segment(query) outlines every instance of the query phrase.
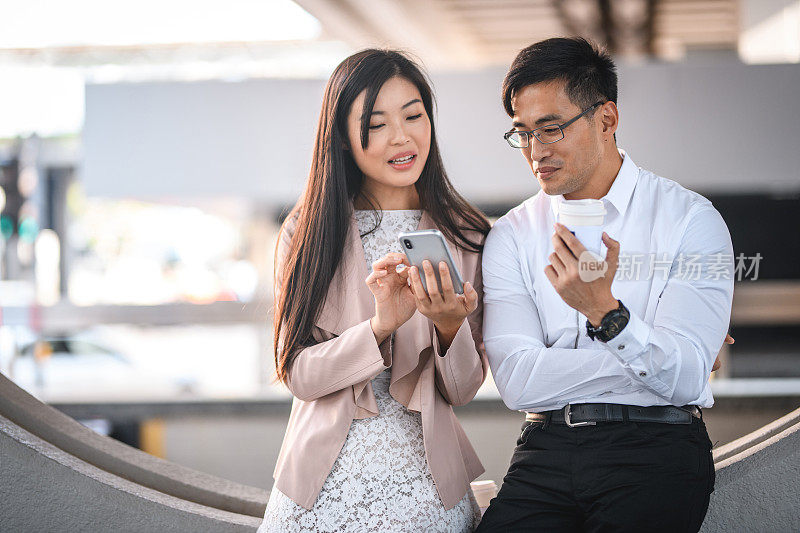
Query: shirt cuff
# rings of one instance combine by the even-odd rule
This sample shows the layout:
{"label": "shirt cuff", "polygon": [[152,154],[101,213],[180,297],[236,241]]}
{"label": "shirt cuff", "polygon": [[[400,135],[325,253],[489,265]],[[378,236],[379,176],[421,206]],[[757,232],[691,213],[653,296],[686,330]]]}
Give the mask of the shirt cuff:
{"label": "shirt cuff", "polygon": [[647,366],[645,360],[642,356],[646,353],[651,331],[651,327],[636,315],[630,312],[629,322],[618,335],[606,343],[600,342],[604,347],[612,353],[644,383],[653,390],[660,394],[665,395],[669,394],[669,388],[658,378],[653,373],[653,369]]}
{"label": "shirt cuff", "polygon": [[630,364],[641,356],[645,350],[648,340],[650,332],[650,327],[636,315],[630,312],[629,321],[619,334],[606,343],[601,341],[604,346],[621,360],[626,363]]}

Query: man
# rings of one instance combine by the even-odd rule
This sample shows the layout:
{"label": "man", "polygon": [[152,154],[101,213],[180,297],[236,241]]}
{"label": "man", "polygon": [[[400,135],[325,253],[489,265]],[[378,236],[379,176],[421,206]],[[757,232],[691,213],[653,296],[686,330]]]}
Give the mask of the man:
{"label": "man", "polygon": [[[506,406],[528,413],[504,482],[477,531],[698,531],[705,515],[714,478],[711,444],[699,409],[714,403],[707,380],[728,328],[733,290],[733,251],[726,224],[707,199],[635,165],[630,156],[616,147],[615,133],[619,123],[616,68],[609,56],[582,39],[557,38],[539,42],[519,52],[503,83],[503,101],[514,127],[505,137],[512,147],[520,148],[542,190],[497,221],[487,239],[483,256],[484,306],[484,341],[495,381]],[[583,269],[585,246],[565,227],[556,223],[563,200],[600,199],[605,209],[603,243],[608,271],[588,277]]]}

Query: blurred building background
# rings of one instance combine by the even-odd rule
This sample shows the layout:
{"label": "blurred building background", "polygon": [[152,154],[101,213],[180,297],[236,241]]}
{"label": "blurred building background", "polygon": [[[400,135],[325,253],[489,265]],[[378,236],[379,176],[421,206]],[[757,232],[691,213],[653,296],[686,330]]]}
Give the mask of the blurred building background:
{"label": "blurred building background", "polygon": [[[501,140],[510,123],[500,103],[500,83],[516,51],[538,40],[559,35],[584,35],[609,48],[619,63],[621,126],[618,141],[638,164],[709,197],[728,223],[739,262],[731,331],[738,341],[723,354],[724,366],[713,381],[717,405],[706,413],[712,438],[722,445],[800,405],[800,241],[794,236],[800,204],[800,0],[260,0],[137,2],[6,0],[0,20],[0,310],[0,370],[30,392],[96,429],[160,457],[254,486],[269,488],[291,401],[286,390],[274,384],[270,325],[272,257],[280,217],[295,201],[306,178],[324,82],[336,64],[355,50],[372,45],[401,48],[414,54],[429,70],[437,97],[439,139],[450,178],[465,196],[495,218],[539,190],[523,159]],[[484,479],[502,479],[522,416],[506,409],[489,379],[476,400],[458,412],[487,469]]]}

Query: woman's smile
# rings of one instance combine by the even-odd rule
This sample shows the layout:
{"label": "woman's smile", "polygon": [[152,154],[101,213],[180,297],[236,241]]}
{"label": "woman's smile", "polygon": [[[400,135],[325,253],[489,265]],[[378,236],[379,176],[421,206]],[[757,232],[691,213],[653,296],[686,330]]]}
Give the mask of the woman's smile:
{"label": "woman's smile", "polygon": [[388,161],[388,164],[393,168],[397,170],[407,170],[413,167],[417,159],[417,154],[413,152],[406,151],[398,154]]}

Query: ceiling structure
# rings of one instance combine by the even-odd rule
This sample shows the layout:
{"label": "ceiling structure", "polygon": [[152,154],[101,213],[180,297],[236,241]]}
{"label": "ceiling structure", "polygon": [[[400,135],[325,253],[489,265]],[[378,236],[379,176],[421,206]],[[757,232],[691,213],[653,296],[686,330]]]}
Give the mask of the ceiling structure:
{"label": "ceiling structure", "polygon": [[[741,33],[741,7],[759,0],[292,0],[320,22],[322,32],[314,38],[290,41],[254,39],[117,44],[95,43],[41,46],[0,46],[0,65],[44,65],[85,68],[114,64],[142,70],[142,77],[169,77],[174,65],[189,62],[211,64],[232,63],[231,70],[246,75],[324,75],[344,55],[356,49],[377,46],[399,48],[416,54],[428,66],[440,69],[466,69],[509,64],[518,51],[533,42],[553,36],[574,35],[585,36],[606,47],[617,57],[680,60],[689,50],[702,49],[736,50]],[[227,76],[225,69],[219,73],[206,67],[198,77]],[[266,17],[265,24],[280,25],[277,14],[274,21],[262,13],[253,13],[256,19]],[[163,65],[164,75],[157,69]]]}
{"label": "ceiling structure", "polygon": [[656,57],[666,59],[678,59],[691,49],[736,49],[740,32],[739,0],[392,0],[294,0],[320,21],[325,35],[359,48],[377,45],[402,48],[418,54],[431,66],[447,68],[466,68],[509,63],[520,49],[536,41],[554,36],[579,35],[587,37],[605,46],[616,55],[630,57]]}

